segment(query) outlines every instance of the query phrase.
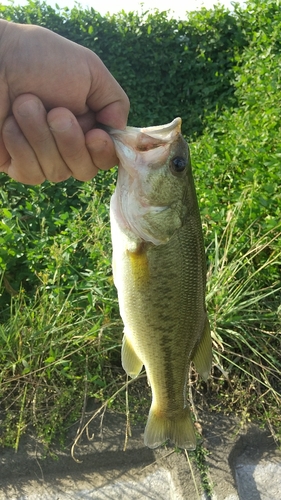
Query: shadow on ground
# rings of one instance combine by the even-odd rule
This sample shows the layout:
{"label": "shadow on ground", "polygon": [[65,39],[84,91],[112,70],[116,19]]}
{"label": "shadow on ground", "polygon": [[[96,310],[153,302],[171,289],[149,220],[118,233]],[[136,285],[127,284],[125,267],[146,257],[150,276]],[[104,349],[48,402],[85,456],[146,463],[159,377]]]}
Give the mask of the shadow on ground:
{"label": "shadow on ground", "polygon": [[[107,412],[103,419],[103,432],[100,436],[100,420],[96,419],[90,424],[89,435],[95,434],[91,442],[84,436],[76,447],[75,456],[80,462],[74,461],[70,454],[70,449],[77,430],[73,428],[69,433],[68,444],[63,451],[58,447],[53,450],[53,457],[44,458],[42,446],[30,435],[22,439],[18,454],[9,449],[2,449],[0,459],[0,500],[69,500],[78,498],[99,500],[119,498],[118,500],[150,499],[155,500],[193,500],[198,498],[198,493],[204,497],[200,484],[200,473],[194,464],[192,473],[184,452],[177,453],[171,448],[162,447],[154,451],[143,446],[143,427],[134,426],[125,452],[123,451],[126,428],[126,419],[124,415]],[[205,460],[208,470],[209,482],[213,489],[213,500],[280,500],[281,496],[265,497],[261,491],[256,475],[260,463],[281,465],[281,458],[268,431],[262,431],[253,425],[242,429],[237,419],[212,413],[203,413],[201,420],[203,431],[203,447],[208,451]],[[247,474],[246,480],[241,479],[241,471]],[[275,489],[279,487],[275,480]]]}

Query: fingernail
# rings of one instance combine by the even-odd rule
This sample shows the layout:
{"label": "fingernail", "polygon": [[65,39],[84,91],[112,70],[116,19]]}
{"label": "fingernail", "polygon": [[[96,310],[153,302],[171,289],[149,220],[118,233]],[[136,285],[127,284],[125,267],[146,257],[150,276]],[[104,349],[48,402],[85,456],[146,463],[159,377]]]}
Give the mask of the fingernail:
{"label": "fingernail", "polygon": [[49,125],[51,130],[55,132],[63,132],[69,130],[72,125],[72,119],[69,117],[57,117],[50,120],[48,120]]}
{"label": "fingernail", "polygon": [[41,107],[39,102],[31,99],[24,102],[16,108],[19,115],[23,117],[36,116],[38,113]]}

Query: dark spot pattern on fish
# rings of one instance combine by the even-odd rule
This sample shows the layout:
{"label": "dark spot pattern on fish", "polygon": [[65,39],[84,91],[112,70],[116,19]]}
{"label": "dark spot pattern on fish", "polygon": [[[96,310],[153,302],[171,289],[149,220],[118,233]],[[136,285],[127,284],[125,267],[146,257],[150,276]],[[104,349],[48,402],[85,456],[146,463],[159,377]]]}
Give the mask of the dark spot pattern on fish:
{"label": "dark spot pattern on fish", "polygon": [[163,358],[163,362],[165,370],[165,380],[163,380],[163,384],[166,390],[167,396],[170,402],[175,402],[177,398],[177,386],[174,374],[173,364],[171,356],[170,340],[170,336],[163,335],[161,342],[161,351],[164,355]]}

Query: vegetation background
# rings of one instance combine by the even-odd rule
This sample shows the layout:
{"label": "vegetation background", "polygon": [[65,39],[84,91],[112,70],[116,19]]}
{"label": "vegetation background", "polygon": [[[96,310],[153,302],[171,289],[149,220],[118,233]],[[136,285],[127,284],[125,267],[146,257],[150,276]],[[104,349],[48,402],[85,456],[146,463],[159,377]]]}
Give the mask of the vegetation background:
{"label": "vegetation background", "polygon": [[[0,17],[15,22],[41,25],[95,51],[127,92],[131,101],[130,125],[147,126],[170,122],[176,115],[183,118],[183,131],[191,146],[193,166],[205,238],[208,263],[208,282],[207,299],[214,345],[214,365],[212,377],[206,385],[191,372],[191,387],[195,402],[214,411],[237,412],[243,422],[255,419],[262,425],[268,424],[277,442],[281,435],[280,413],[281,391],[281,222],[281,168],[281,108],[281,8],[279,0],[249,0],[243,9],[236,4],[232,13],[219,6],[191,13],[183,20],[169,19],[166,12],[123,13],[104,17],[94,10],[52,8],[44,2],[34,1],[23,7],[0,5]],[[72,180],[57,185],[46,182],[41,186],[28,187],[0,175],[0,208],[0,444],[17,448],[22,434],[31,426],[47,447],[57,435],[62,438],[69,425],[81,417],[87,399],[114,406],[116,411],[124,409],[126,380],[120,362],[122,328],[111,272],[111,249],[109,219],[109,203],[117,173],[112,170],[87,183]],[[133,383],[130,407],[132,417],[146,414],[150,398],[149,389],[143,379]]]}

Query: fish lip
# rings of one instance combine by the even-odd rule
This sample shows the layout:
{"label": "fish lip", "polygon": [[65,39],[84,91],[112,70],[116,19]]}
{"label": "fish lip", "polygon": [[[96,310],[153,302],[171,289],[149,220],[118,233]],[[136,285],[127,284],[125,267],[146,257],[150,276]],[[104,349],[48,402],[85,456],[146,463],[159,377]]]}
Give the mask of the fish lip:
{"label": "fish lip", "polygon": [[156,126],[144,127],[140,128],[140,131],[145,134],[153,138],[159,138],[163,139],[163,133],[167,135],[169,132],[172,133],[175,131],[176,134],[182,133],[181,132],[182,119],[179,117],[177,117],[169,123],[167,124]]}

